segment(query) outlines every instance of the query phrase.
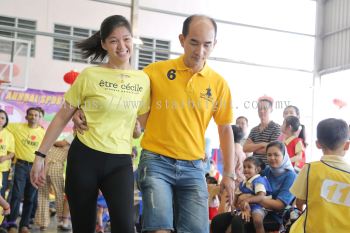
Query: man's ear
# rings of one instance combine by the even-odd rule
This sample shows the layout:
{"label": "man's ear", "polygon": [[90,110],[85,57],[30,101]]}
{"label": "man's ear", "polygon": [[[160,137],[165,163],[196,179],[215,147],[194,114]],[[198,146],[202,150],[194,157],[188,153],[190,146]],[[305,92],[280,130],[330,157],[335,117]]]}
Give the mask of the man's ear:
{"label": "man's ear", "polygon": [[182,47],[184,47],[184,42],[185,38],[183,34],[180,34],[179,36],[179,40]]}

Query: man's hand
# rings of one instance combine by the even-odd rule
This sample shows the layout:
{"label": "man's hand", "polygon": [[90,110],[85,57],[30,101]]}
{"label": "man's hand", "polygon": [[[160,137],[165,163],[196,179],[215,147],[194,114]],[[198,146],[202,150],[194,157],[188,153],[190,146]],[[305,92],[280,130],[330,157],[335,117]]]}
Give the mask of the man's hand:
{"label": "man's hand", "polygon": [[142,133],[141,125],[140,122],[136,119],[135,125],[133,133],[133,138],[135,139],[140,137]]}
{"label": "man's hand", "polygon": [[4,156],[1,156],[0,159],[0,163],[2,163],[8,159]]}
{"label": "man's hand", "polygon": [[80,109],[78,109],[74,114],[72,118],[72,120],[74,124],[74,130],[81,134],[84,134],[84,131],[87,131],[88,129],[87,123],[84,112]]}
{"label": "man's hand", "polygon": [[233,179],[229,177],[225,176],[224,175],[220,184],[220,191],[221,195],[225,190],[227,194],[227,196],[228,202],[231,207],[234,203],[234,197],[235,183]]}
{"label": "man's hand", "polygon": [[45,184],[46,178],[45,159],[40,157],[36,156],[30,173],[30,178],[32,185],[36,188],[41,187]]}

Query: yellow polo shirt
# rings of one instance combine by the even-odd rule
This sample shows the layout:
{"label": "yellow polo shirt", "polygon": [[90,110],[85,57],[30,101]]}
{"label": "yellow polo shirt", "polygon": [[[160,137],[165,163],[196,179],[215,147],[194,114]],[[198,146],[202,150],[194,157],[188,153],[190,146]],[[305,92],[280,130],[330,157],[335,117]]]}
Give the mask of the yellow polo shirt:
{"label": "yellow polo shirt", "polygon": [[233,117],[231,105],[231,95],[229,87],[225,80],[217,73],[206,64],[200,72],[193,74],[190,68],[186,67],[183,61],[183,55],[178,58],[171,60],[156,62],[144,68],[151,81],[151,97],[152,101],[150,114],[147,123],[144,136],[141,143],[142,148],[171,158],[183,160],[195,160],[204,158],[204,153],[205,144],[204,135],[210,120],[212,116],[218,125],[231,124]]}
{"label": "yellow polo shirt", "polygon": [[[0,131],[0,157],[3,156],[7,156],[9,152],[10,153],[15,153],[15,143],[13,135],[5,128]],[[11,160],[7,160],[1,163],[0,164],[0,172],[7,171],[9,171],[11,167]]]}
{"label": "yellow polo shirt", "polygon": [[35,157],[34,153],[39,147],[42,141],[45,134],[45,130],[40,126],[39,126],[35,128],[30,128],[27,123],[11,123],[5,128],[7,129],[13,134],[15,141],[15,158],[18,159],[24,160],[29,162],[33,162]]}
{"label": "yellow polo shirt", "polygon": [[77,136],[81,142],[90,148],[106,153],[117,154],[131,154],[132,136],[137,116],[148,112],[150,103],[150,84],[148,76],[142,71],[111,69],[98,66],[84,69],[78,77],[72,86],[65,95],[65,100],[74,107],[79,107],[84,111],[87,121],[89,129],[83,135],[79,134]]}

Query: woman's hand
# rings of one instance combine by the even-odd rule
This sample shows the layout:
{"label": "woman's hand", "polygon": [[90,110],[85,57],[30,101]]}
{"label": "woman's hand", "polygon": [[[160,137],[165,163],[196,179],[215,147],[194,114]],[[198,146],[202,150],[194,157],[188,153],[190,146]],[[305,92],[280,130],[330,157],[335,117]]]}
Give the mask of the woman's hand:
{"label": "woman's hand", "polygon": [[45,183],[46,179],[45,160],[44,158],[37,156],[36,156],[32,167],[30,175],[30,179],[32,184],[35,188],[42,187]]}
{"label": "woman's hand", "polygon": [[240,194],[237,200],[237,206],[241,206],[244,201],[249,198],[253,196],[254,195],[248,194],[242,194],[244,193]]}
{"label": "woman's hand", "polygon": [[84,133],[84,131],[88,130],[87,122],[85,116],[84,112],[80,109],[77,109],[72,118],[72,120],[74,124],[74,130],[83,135]]}

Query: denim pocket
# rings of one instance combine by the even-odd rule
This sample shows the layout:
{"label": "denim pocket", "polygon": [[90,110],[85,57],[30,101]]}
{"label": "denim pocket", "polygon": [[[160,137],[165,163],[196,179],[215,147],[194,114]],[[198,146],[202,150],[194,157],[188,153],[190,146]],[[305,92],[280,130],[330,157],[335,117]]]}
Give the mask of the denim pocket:
{"label": "denim pocket", "polygon": [[195,160],[191,161],[192,166],[195,168],[202,170],[204,169],[204,164],[203,160]]}

